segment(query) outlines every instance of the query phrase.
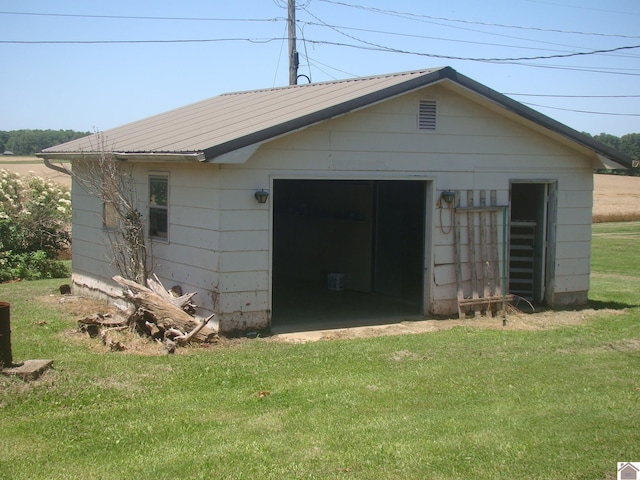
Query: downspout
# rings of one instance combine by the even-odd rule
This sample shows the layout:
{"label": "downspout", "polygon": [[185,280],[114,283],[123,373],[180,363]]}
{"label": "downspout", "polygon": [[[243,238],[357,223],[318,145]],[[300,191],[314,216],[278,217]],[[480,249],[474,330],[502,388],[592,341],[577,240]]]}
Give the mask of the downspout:
{"label": "downspout", "polygon": [[45,157],[44,156],[43,161],[45,166],[51,169],[64,174],[69,175],[70,175],[70,173],[66,168],[50,163],[49,159]]}

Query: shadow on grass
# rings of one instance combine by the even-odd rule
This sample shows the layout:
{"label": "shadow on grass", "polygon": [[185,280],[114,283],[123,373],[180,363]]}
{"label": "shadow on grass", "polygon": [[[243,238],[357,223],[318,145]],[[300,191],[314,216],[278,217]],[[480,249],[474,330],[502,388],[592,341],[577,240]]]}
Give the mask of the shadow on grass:
{"label": "shadow on grass", "polygon": [[606,301],[589,299],[588,303],[584,305],[577,305],[562,307],[549,307],[542,305],[533,305],[528,302],[519,302],[511,306],[520,313],[531,314],[540,313],[550,311],[555,311],[559,312],[566,311],[601,310],[623,310],[631,308],[636,308],[640,307],[638,303],[634,304],[615,301]]}
{"label": "shadow on grass", "polygon": [[584,308],[588,308],[596,310],[612,309],[613,310],[623,310],[629,308],[635,308],[640,307],[640,304],[632,304],[615,301],[610,301],[592,300],[590,299],[588,303]]}

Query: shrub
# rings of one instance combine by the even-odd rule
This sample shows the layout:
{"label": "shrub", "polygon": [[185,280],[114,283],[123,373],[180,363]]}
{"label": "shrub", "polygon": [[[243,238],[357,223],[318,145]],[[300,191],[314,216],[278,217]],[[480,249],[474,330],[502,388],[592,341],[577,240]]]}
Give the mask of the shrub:
{"label": "shrub", "polygon": [[15,279],[59,278],[68,275],[68,269],[56,259],[59,253],[69,247],[71,239],[70,234],[71,207],[70,192],[67,188],[36,176],[22,177],[18,174],[0,169],[0,282]]}

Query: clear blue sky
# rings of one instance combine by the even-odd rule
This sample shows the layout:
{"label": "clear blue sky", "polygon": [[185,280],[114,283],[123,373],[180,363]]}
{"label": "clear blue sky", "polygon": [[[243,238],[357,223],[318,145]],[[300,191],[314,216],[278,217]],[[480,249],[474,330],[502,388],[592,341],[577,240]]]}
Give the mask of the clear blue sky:
{"label": "clear blue sky", "polygon": [[[0,0],[0,60],[0,131],[27,128],[49,129],[104,130],[227,92],[286,85],[288,81],[286,30],[286,0],[112,0],[108,1],[34,0]],[[640,0],[472,0],[297,0],[299,71],[315,82],[447,65],[578,130],[594,134],[605,132],[619,136],[640,130]],[[141,43],[19,43],[15,42],[137,41]],[[525,59],[614,49],[619,51],[554,58]],[[176,40],[210,40],[206,42],[172,42]],[[165,43],[143,43],[151,39]]]}

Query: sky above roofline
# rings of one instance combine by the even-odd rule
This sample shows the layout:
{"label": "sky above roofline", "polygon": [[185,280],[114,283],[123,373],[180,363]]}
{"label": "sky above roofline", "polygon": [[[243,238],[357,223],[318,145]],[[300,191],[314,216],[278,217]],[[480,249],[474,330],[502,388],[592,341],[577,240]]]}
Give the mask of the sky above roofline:
{"label": "sky above roofline", "polygon": [[[479,10],[475,1],[427,2],[376,0],[368,1],[298,0],[297,18],[301,81],[324,81],[450,65],[467,76],[577,130],[595,134],[605,132],[619,136],[640,131],[640,47],[640,3],[634,0],[613,0],[604,4],[599,0],[487,0]],[[0,130],[31,128],[95,131],[105,130],[224,93],[286,85],[288,78],[285,10],[284,0],[232,2],[185,1],[87,2],[22,0],[18,2],[0,2],[0,18],[4,19],[0,40],[4,72],[0,79],[0,89],[3,93]],[[139,42],[135,43],[42,43],[49,42]]]}

